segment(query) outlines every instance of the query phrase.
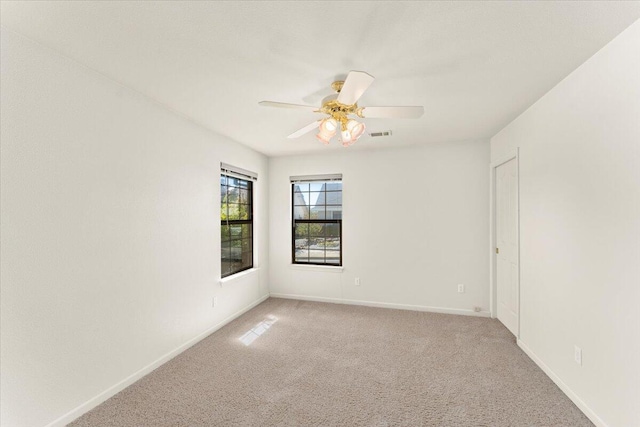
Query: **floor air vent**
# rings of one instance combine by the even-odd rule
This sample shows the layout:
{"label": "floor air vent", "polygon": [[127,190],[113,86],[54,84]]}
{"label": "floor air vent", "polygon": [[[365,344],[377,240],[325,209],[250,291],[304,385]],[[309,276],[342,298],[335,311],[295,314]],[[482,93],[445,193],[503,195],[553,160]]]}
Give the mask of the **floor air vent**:
{"label": "floor air vent", "polygon": [[392,136],[392,131],[390,130],[388,131],[375,132],[369,133],[369,136],[374,137]]}

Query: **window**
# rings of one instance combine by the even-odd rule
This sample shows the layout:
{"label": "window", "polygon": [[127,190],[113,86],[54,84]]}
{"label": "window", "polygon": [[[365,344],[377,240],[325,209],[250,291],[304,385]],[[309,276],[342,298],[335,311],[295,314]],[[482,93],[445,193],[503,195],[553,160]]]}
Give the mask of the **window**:
{"label": "window", "polygon": [[253,186],[252,175],[245,176],[233,172],[223,166],[220,181],[221,207],[221,274],[223,278],[242,271],[247,270],[253,267]]}
{"label": "window", "polygon": [[342,266],[342,186],[341,175],[331,175],[329,176],[303,177],[292,177],[292,207],[293,211],[292,254],[292,263],[297,264],[307,264],[337,266]]}

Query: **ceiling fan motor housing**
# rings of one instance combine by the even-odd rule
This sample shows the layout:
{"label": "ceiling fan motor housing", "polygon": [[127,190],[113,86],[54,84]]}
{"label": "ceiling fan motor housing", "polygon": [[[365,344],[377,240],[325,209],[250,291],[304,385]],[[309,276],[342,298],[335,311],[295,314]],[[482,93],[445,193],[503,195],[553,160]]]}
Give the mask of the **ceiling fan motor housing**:
{"label": "ceiling fan motor housing", "polygon": [[322,99],[322,105],[323,107],[328,103],[332,101],[336,101],[338,96],[338,94],[331,94],[333,95],[329,95]]}

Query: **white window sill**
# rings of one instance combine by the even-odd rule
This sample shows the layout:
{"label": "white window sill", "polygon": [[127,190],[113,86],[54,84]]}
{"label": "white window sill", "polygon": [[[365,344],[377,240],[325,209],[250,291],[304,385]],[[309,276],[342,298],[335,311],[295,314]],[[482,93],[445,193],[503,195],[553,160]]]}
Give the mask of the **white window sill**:
{"label": "white window sill", "polygon": [[336,266],[314,265],[294,264],[290,264],[290,267],[295,270],[314,271],[333,273],[342,273],[344,268],[343,266]]}
{"label": "white window sill", "polygon": [[221,279],[219,281],[220,286],[223,286],[228,284],[238,279],[240,279],[253,274],[259,270],[259,268],[253,268],[246,270]]}

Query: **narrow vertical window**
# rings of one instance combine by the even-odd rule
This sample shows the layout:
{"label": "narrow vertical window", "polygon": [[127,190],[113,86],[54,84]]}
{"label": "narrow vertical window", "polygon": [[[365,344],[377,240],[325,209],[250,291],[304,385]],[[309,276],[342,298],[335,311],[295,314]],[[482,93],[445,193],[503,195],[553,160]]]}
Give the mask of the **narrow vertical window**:
{"label": "narrow vertical window", "polygon": [[254,263],[253,244],[253,183],[252,176],[235,173],[223,166],[220,179],[221,209],[221,274],[223,278],[242,271],[252,268]]}
{"label": "narrow vertical window", "polygon": [[292,263],[297,264],[307,264],[337,266],[342,266],[342,175],[326,175],[324,176],[298,177],[291,177],[292,193]]}

